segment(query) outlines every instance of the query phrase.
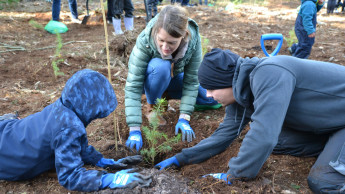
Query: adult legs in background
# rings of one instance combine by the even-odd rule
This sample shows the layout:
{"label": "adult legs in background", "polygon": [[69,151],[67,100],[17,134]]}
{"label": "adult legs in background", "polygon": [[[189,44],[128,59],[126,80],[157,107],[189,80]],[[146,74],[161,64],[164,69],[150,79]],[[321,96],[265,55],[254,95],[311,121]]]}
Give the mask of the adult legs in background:
{"label": "adult legs in background", "polygon": [[114,0],[107,0],[107,10],[108,8],[107,13],[107,21],[110,23],[112,23],[112,17],[114,17],[114,10],[113,12],[114,6],[114,2],[115,4]]}
{"label": "adult legs in background", "polygon": [[134,16],[133,14],[134,8],[131,0],[124,0],[124,7],[125,15],[124,19],[125,29],[130,31],[134,29]]}
{"label": "adult legs in background", "polygon": [[69,4],[69,7],[71,14],[72,19],[78,19],[77,5],[77,1],[75,0],[68,0]]}
{"label": "adult legs in background", "polygon": [[60,12],[61,8],[61,1],[59,0],[53,0],[52,7],[52,20],[57,21],[59,21]]}
{"label": "adult legs in background", "polygon": [[328,14],[333,13],[336,6],[336,0],[328,0],[327,5],[327,12]]}
{"label": "adult legs in background", "polygon": [[[59,19],[61,8],[61,0],[53,0],[52,7],[52,19],[55,21],[59,21],[60,17]],[[77,3],[76,0],[68,0],[69,4],[69,7],[71,14],[72,19],[77,19],[78,17],[77,7]]]}
{"label": "adult legs in background", "polygon": [[345,175],[337,171],[337,170],[341,169],[341,163],[345,169],[344,163],[343,165],[345,154],[344,144],[345,140],[345,129],[343,129],[338,131],[331,135],[327,143],[326,144],[324,149],[318,157],[309,174],[308,179],[308,183],[311,190],[316,193],[345,193]]}

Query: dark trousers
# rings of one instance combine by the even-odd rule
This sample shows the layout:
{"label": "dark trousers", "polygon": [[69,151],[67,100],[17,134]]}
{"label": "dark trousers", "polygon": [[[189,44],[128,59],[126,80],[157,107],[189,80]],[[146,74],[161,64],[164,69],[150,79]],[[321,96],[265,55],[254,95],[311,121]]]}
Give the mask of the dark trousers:
{"label": "dark trousers", "polygon": [[330,166],[330,162],[338,162],[344,164],[345,160],[345,129],[340,130],[332,134],[328,135],[324,134],[320,135],[297,131],[284,128],[283,129],[279,137],[278,143],[273,152],[275,154],[287,154],[295,156],[301,156],[305,157],[312,156],[319,156],[311,169],[308,178],[308,183],[311,190],[315,193],[345,193],[345,176],[334,169]]}
{"label": "dark trousers", "polygon": [[[315,41],[315,37],[313,38],[309,38],[308,35],[307,30],[306,32],[303,26],[302,17],[298,14],[295,25],[295,33],[298,40],[298,43],[293,44],[291,47],[292,52],[292,56],[299,58],[306,59],[308,58],[311,52],[312,48],[313,45]],[[316,25],[316,16],[314,16],[313,20],[313,24],[315,27]]]}
{"label": "dark trousers", "polygon": [[108,6],[107,19],[111,21],[113,16],[114,17],[118,19],[122,18],[120,17],[124,10],[125,12],[125,17],[127,17],[131,18],[135,15],[133,15],[134,8],[131,0],[108,0]]}

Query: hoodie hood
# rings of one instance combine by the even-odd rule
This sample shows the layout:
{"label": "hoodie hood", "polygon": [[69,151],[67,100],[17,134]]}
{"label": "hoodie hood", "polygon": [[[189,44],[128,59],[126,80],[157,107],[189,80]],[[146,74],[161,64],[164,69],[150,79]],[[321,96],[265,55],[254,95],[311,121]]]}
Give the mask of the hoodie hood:
{"label": "hoodie hood", "polygon": [[85,127],[93,120],[99,118],[103,118],[107,116],[114,111],[118,103],[113,88],[105,76],[95,71],[89,69],[85,69],[77,72],[67,81],[66,85],[63,90],[61,96],[61,101],[63,105],[75,113],[83,123]]}
{"label": "hoodie hood", "polygon": [[242,106],[246,108],[247,108],[251,107],[254,100],[252,92],[250,86],[250,81],[249,76],[252,71],[260,61],[260,59],[256,57],[252,58],[239,58],[237,61],[236,67],[233,80],[233,91],[236,102]]}

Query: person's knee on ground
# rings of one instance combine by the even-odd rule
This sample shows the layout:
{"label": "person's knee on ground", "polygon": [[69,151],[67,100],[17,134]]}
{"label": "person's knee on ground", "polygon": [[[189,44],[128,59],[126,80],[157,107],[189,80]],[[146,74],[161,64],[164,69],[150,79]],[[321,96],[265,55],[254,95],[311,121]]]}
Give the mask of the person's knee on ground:
{"label": "person's knee on ground", "polygon": [[308,178],[308,184],[311,190],[315,193],[345,193],[345,176],[334,169],[330,164],[339,160],[339,157],[344,155],[342,148],[344,144],[345,140],[345,128],[332,134],[329,139],[320,155],[311,169]]}

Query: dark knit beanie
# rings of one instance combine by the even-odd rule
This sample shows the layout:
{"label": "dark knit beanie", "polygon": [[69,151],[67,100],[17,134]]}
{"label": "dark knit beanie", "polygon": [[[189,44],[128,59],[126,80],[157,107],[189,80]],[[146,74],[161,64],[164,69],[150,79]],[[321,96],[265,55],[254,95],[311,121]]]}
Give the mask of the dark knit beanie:
{"label": "dark knit beanie", "polygon": [[229,50],[224,50],[217,48],[215,48],[205,55],[203,60],[198,71],[198,77],[200,85],[204,88],[210,90],[221,89],[225,88],[232,87],[232,83],[235,70],[237,61],[240,55],[233,53]]}

